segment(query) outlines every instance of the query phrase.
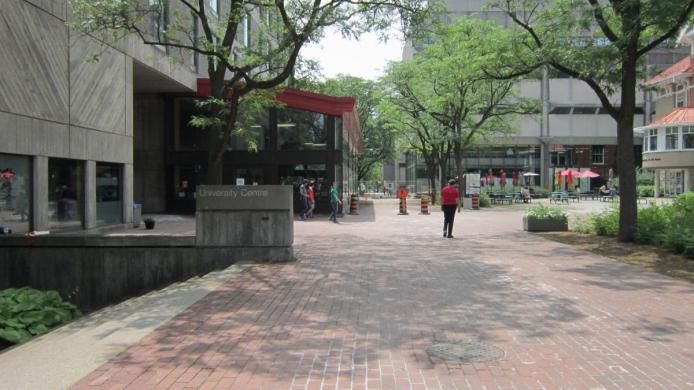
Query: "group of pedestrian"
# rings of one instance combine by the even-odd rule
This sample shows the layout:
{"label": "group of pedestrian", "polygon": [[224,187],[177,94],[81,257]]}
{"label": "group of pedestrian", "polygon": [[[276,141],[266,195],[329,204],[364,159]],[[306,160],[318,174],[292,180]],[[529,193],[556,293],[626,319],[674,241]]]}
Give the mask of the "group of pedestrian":
{"label": "group of pedestrian", "polygon": [[[299,196],[301,203],[302,209],[300,213],[300,219],[303,221],[313,217],[316,203],[315,183],[305,178],[299,188]],[[337,216],[338,208],[342,203],[337,193],[336,183],[332,181],[329,195],[332,210],[329,219],[335,223],[337,223]]]}

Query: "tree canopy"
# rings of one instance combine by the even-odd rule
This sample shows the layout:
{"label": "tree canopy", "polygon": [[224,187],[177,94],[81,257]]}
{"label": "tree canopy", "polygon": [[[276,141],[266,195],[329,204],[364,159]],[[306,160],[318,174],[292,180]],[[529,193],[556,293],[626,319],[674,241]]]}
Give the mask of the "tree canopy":
{"label": "tree canopy", "polygon": [[608,1],[592,0],[493,0],[490,6],[503,10],[516,27],[514,37],[518,46],[524,47],[531,52],[531,56],[510,56],[504,67],[488,66],[486,71],[498,78],[512,78],[535,71],[538,67],[549,66],[572,77],[586,82],[596,94],[605,109],[617,123],[618,144],[617,149],[618,172],[620,179],[620,223],[619,240],[624,241],[633,241],[637,220],[634,139],[633,131],[637,84],[640,77],[639,73],[645,55],[667,40],[675,37],[683,25],[691,21],[694,0],[612,0]]}
{"label": "tree canopy", "polygon": [[451,146],[459,175],[464,173],[463,158],[466,151],[476,143],[514,132],[517,115],[536,112],[537,108],[534,102],[518,97],[513,85],[519,78],[497,79],[489,77],[484,71],[487,66],[502,63],[503,57],[498,54],[509,52],[514,41],[510,36],[510,32],[494,23],[463,18],[452,25],[440,28],[430,43],[410,61],[396,64],[390,69],[387,79],[394,93],[390,98],[401,113],[411,119],[398,119],[401,123],[411,130],[416,128],[417,138],[422,139],[422,135],[431,140],[434,154],[441,153],[446,145]]}
{"label": "tree canopy", "polygon": [[[432,4],[421,0],[325,0],[233,0],[222,3],[222,9],[215,9],[217,1],[201,0],[76,0],[69,0],[75,17],[72,27],[91,34],[105,34],[105,40],[117,40],[134,33],[144,43],[203,56],[210,81],[212,99],[217,99],[207,105],[212,122],[200,120],[198,124],[211,128],[208,156],[208,182],[220,183],[222,176],[221,162],[223,154],[229,148],[231,135],[238,130],[239,104],[245,98],[253,98],[255,91],[270,90],[283,84],[293,73],[301,47],[308,42],[320,39],[325,27],[334,25],[345,35],[358,36],[365,31],[382,29],[399,22],[405,31],[416,31],[418,22],[426,18]],[[259,99],[268,101],[266,94]]]}

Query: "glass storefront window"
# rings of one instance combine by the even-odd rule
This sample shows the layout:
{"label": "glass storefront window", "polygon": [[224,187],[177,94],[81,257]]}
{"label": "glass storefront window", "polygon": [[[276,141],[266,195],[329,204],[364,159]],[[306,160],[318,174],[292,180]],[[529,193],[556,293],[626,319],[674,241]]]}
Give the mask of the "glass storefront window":
{"label": "glass storefront window", "polygon": [[255,115],[251,118],[245,118],[242,114],[239,120],[239,128],[238,130],[240,134],[232,136],[231,149],[236,150],[245,151],[254,149],[259,151],[266,149],[270,142],[269,136],[270,132],[269,125],[268,110],[264,110],[264,113],[259,115]]}
{"label": "glass storefront window", "polygon": [[121,183],[121,168],[119,164],[96,163],[96,221],[97,225],[115,224],[122,222],[122,206]]}
{"label": "glass storefront window", "polygon": [[10,228],[15,233],[23,233],[28,232],[31,228],[31,211],[32,207],[31,190],[31,158],[27,156],[22,156],[6,154],[0,154],[0,227]]}
{"label": "glass storefront window", "polygon": [[181,200],[191,200],[195,199],[195,195],[198,175],[194,166],[174,166],[174,192],[175,190],[174,198]]}
{"label": "glass storefront window", "polygon": [[682,130],[683,133],[682,138],[682,148],[685,149],[694,149],[694,126],[685,126]]}
{"label": "glass storefront window", "polygon": [[658,149],[658,138],[657,140],[658,130],[656,129],[652,129],[648,130],[648,135],[646,141],[647,147],[647,151],[657,151]]}
{"label": "glass storefront window", "polygon": [[277,125],[278,137],[278,150],[326,150],[327,142],[327,133],[325,115],[308,111],[303,111],[290,109],[278,110],[278,121]]}
{"label": "glass storefront window", "polygon": [[49,183],[48,192],[49,202],[48,206],[49,212],[49,224],[51,229],[76,228],[82,227],[84,202],[83,165],[81,161],[64,159],[50,158],[48,165],[48,175]]}
{"label": "glass storefront window", "polygon": [[666,150],[674,150],[679,148],[678,142],[679,140],[679,131],[678,127],[667,127],[666,130],[666,139],[665,146]]}
{"label": "glass storefront window", "polygon": [[177,113],[175,117],[175,142],[176,150],[204,150],[206,143],[205,135],[207,134],[205,130],[191,125],[190,121],[194,115],[200,115],[193,99],[176,99],[175,109]]}

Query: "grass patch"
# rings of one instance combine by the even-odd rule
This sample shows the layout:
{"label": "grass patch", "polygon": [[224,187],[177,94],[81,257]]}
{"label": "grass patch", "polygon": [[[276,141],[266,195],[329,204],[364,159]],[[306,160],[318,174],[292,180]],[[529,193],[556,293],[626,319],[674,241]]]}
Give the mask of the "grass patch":
{"label": "grass patch", "polygon": [[544,238],[572,246],[577,249],[585,250],[596,254],[614,259],[623,263],[639,266],[648,270],[694,283],[694,261],[685,257],[662,248],[648,245],[621,243],[615,237],[598,236],[590,234],[584,234],[573,232],[545,232],[541,233],[534,233]]}

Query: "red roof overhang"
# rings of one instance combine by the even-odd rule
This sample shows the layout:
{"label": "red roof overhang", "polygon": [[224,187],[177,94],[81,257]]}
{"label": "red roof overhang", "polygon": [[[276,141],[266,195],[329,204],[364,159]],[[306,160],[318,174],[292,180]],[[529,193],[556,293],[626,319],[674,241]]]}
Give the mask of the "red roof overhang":
{"label": "red roof overhang", "polygon": [[688,74],[694,73],[694,64],[692,56],[688,56],[679,61],[668,68],[662,72],[651,78],[645,81],[645,85],[650,85],[657,84],[661,82],[675,77],[679,75]]}
{"label": "red roof overhang", "polygon": [[[356,110],[356,98],[352,97],[339,97],[311,92],[301,90],[293,88],[286,88],[276,95],[275,99],[290,108],[315,112],[335,116],[340,116],[343,120],[343,126],[347,131],[349,137],[355,147],[360,151],[362,150],[362,143],[361,130]],[[210,79],[199,78],[197,81],[197,96],[206,97],[211,96]]]}

